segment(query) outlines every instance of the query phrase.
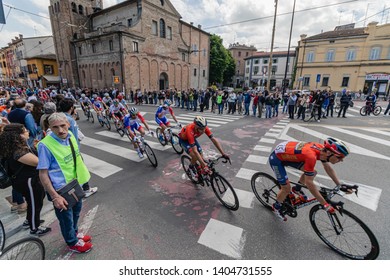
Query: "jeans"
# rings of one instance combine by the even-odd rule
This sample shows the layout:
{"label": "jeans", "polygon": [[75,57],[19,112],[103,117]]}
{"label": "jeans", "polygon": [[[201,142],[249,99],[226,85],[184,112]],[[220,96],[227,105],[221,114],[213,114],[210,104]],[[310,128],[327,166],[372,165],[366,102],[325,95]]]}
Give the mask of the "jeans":
{"label": "jeans", "polygon": [[249,107],[250,103],[244,103],[245,109],[245,113],[243,114],[248,115],[249,115]]}
{"label": "jeans", "polygon": [[257,107],[258,111],[258,117],[261,118],[262,117],[263,103],[259,102],[257,106],[258,108]]}
{"label": "jeans", "polygon": [[327,112],[326,115],[328,118],[329,115],[329,111],[331,113],[331,117],[333,117],[334,105],[333,103],[331,106],[330,104],[327,108]]}
{"label": "jeans", "polygon": [[257,105],[252,105],[253,115],[254,116],[256,116]]}
{"label": "jeans", "polygon": [[194,100],[193,103],[193,107],[194,111],[198,111],[197,110],[198,103],[197,100]]}
{"label": "jeans", "polygon": [[224,105],[225,104],[221,103],[219,104],[218,105],[218,114],[223,114],[223,109]]}
{"label": "jeans", "polygon": [[289,105],[288,108],[289,113],[289,117],[290,119],[294,119],[294,115],[295,105]]}
{"label": "jeans", "polygon": [[272,105],[266,105],[266,111],[265,118],[271,118]]}
{"label": "jeans", "polygon": [[288,108],[287,103],[284,103],[282,111],[282,113],[287,113],[287,106]]}
{"label": "jeans", "polygon": [[278,110],[279,104],[275,104],[277,105],[274,105],[273,110],[273,116],[278,116]]}
{"label": "jeans", "polygon": [[80,200],[73,208],[66,210],[60,211],[59,209],[55,208],[55,213],[60,224],[61,232],[65,241],[66,242],[68,246],[74,246],[78,241],[77,235],[78,229],[78,222],[82,206],[82,200]]}

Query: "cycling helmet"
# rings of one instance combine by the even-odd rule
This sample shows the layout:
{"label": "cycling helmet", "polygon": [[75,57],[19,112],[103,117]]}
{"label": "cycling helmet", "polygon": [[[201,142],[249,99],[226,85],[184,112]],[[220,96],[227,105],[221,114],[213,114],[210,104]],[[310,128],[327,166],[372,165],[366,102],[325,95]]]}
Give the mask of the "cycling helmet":
{"label": "cycling helmet", "polygon": [[109,97],[110,96],[109,93],[105,93],[104,95],[105,97]]}
{"label": "cycling helmet", "polygon": [[205,128],[207,126],[207,122],[205,118],[201,116],[197,116],[194,118],[194,122],[198,127],[203,128]]}
{"label": "cycling helmet", "polygon": [[97,98],[97,94],[93,94],[92,97],[92,98],[96,99]]}
{"label": "cycling helmet", "polygon": [[122,101],[123,97],[122,95],[118,95],[117,97],[119,101]]}
{"label": "cycling helmet", "polygon": [[335,138],[329,137],[324,142],[324,144],[325,148],[340,156],[345,157],[350,153],[349,149],[346,144],[342,141]]}
{"label": "cycling helmet", "polygon": [[81,97],[84,98],[87,96],[85,94],[81,94]]}
{"label": "cycling helmet", "polygon": [[100,97],[95,98],[98,100],[96,101],[102,101],[102,98]]}
{"label": "cycling helmet", "polygon": [[131,107],[129,111],[129,112],[131,115],[135,115],[139,112],[137,108],[135,107]]}
{"label": "cycling helmet", "polygon": [[171,106],[172,105],[172,101],[168,99],[164,101],[164,105]]}
{"label": "cycling helmet", "polygon": [[113,102],[116,106],[117,105],[119,104],[119,101],[116,99],[114,99]]}

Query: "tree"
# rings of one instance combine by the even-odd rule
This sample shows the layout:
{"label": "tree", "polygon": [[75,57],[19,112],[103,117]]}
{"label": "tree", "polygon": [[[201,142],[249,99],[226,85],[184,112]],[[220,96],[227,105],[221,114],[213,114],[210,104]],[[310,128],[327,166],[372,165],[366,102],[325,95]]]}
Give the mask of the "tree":
{"label": "tree", "polygon": [[230,84],[231,80],[235,73],[235,62],[230,52],[224,47],[222,43],[223,41],[221,37],[214,34],[210,36],[210,76],[209,78],[210,84]]}

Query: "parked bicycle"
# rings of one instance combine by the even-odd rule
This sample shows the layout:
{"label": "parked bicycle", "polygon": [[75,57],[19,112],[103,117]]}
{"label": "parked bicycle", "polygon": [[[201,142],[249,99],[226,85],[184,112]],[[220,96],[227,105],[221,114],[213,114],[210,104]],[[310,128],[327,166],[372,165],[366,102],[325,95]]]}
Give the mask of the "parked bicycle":
{"label": "parked bicycle", "polygon": [[162,146],[166,146],[169,142],[170,143],[177,154],[182,154],[183,152],[183,148],[180,144],[178,134],[173,132],[173,129],[180,128],[183,126],[181,125],[177,125],[172,127],[168,127],[165,131],[165,138],[162,132],[161,126],[156,129],[157,138]]}
{"label": "parked bicycle", "polygon": [[311,104],[313,105],[306,109],[305,113],[304,122],[317,121],[318,117],[318,105],[315,104]]}
{"label": "parked bicycle", "polygon": [[382,109],[382,108],[380,105],[376,105],[373,109],[371,102],[367,102],[365,106],[363,106],[360,110],[360,114],[363,116],[370,115],[371,113],[376,116],[377,116],[381,113]]}
{"label": "parked bicycle", "polygon": [[6,236],[5,232],[4,227],[0,220],[0,260],[45,260],[45,247],[43,242],[39,238],[33,237],[27,237],[17,241],[11,244],[4,249],[5,242]]}
{"label": "parked bicycle", "polygon": [[[357,217],[343,208],[344,203],[340,201],[336,202],[331,200],[335,195],[358,193],[358,186],[344,184],[341,186],[337,186],[332,189],[321,187],[320,192],[324,199],[336,209],[335,213],[331,214],[324,209],[322,205],[318,203],[317,199],[313,198],[307,200],[291,193],[282,204],[282,210],[284,214],[293,218],[297,217],[297,210],[310,205],[315,204],[311,209],[309,215],[311,225],[315,232],[326,245],[339,254],[351,259],[363,259],[372,260],[377,258],[380,251],[378,242],[375,236],[369,228]],[[257,199],[268,209],[272,212],[272,204],[276,201],[276,197],[280,187],[280,185],[277,180],[268,174],[261,172],[253,174],[251,181],[252,189]],[[298,188],[305,188],[307,186],[289,181],[290,183]]]}
{"label": "parked bicycle", "polygon": [[[239,202],[238,198],[234,189],[231,185],[215,168],[218,163],[224,157],[219,157],[213,160],[211,159],[207,160],[206,162],[212,174],[203,174],[199,165],[196,165],[197,170],[197,174],[193,174],[193,172],[189,167],[191,160],[190,156],[186,155],[182,155],[181,160],[182,166],[188,178],[195,184],[211,186],[214,192],[218,199],[224,206],[230,210],[236,211],[239,207]],[[227,163],[227,160],[223,160],[222,163]],[[229,162],[231,164],[230,159]]]}

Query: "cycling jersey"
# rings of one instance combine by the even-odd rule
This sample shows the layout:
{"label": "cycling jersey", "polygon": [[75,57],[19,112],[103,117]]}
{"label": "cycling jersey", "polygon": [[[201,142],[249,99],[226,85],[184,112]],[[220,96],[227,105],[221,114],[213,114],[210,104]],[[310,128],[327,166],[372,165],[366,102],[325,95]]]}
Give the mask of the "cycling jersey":
{"label": "cycling jersey", "polygon": [[125,109],[125,107],[121,104],[119,102],[118,106],[116,106],[113,104],[109,107],[110,113],[112,113],[116,114],[120,111],[126,110]]}
{"label": "cycling jersey", "polygon": [[[182,129],[179,134],[180,139],[181,139],[188,142],[192,147],[193,145],[194,147],[196,138],[200,137],[203,133],[200,132],[195,130],[195,123],[191,123],[182,128]],[[204,132],[210,139],[213,137],[211,130],[207,127],[206,128]]]}
{"label": "cycling jersey", "polygon": [[109,107],[111,105],[112,101],[113,100],[109,97],[103,97],[102,101]]}
{"label": "cycling jersey", "polygon": [[124,118],[124,127],[128,129],[129,127],[133,132],[136,130],[138,131],[142,126],[141,127],[141,123],[144,123],[145,121],[144,117],[138,112],[136,116],[136,118],[132,118],[130,114],[126,114],[126,115]]}
{"label": "cycling jersey", "polygon": [[[169,114],[173,115],[173,111],[171,107],[164,109],[163,106],[159,106],[156,112],[155,117],[156,123],[160,126],[164,125],[169,127],[170,123],[166,115]],[[159,114],[162,114],[161,118],[160,116],[159,118]]]}
{"label": "cycling jersey", "polygon": [[91,104],[91,102],[88,97],[83,97],[85,98],[81,97],[79,100],[79,102],[83,104],[84,105],[88,105],[90,102]]}
{"label": "cycling jersey", "polygon": [[103,110],[103,106],[101,102],[102,101],[95,100],[94,99],[93,104],[98,110]]}
{"label": "cycling jersey", "polygon": [[323,145],[318,143],[312,142],[305,143],[305,142],[292,142],[283,142],[276,146],[275,150],[271,154],[269,158],[269,162],[280,184],[285,185],[288,178],[286,173],[285,166],[294,167],[292,168],[301,169],[303,168],[304,174],[308,176],[313,176],[316,174],[315,167],[316,163],[320,158],[320,154],[324,147]]}

